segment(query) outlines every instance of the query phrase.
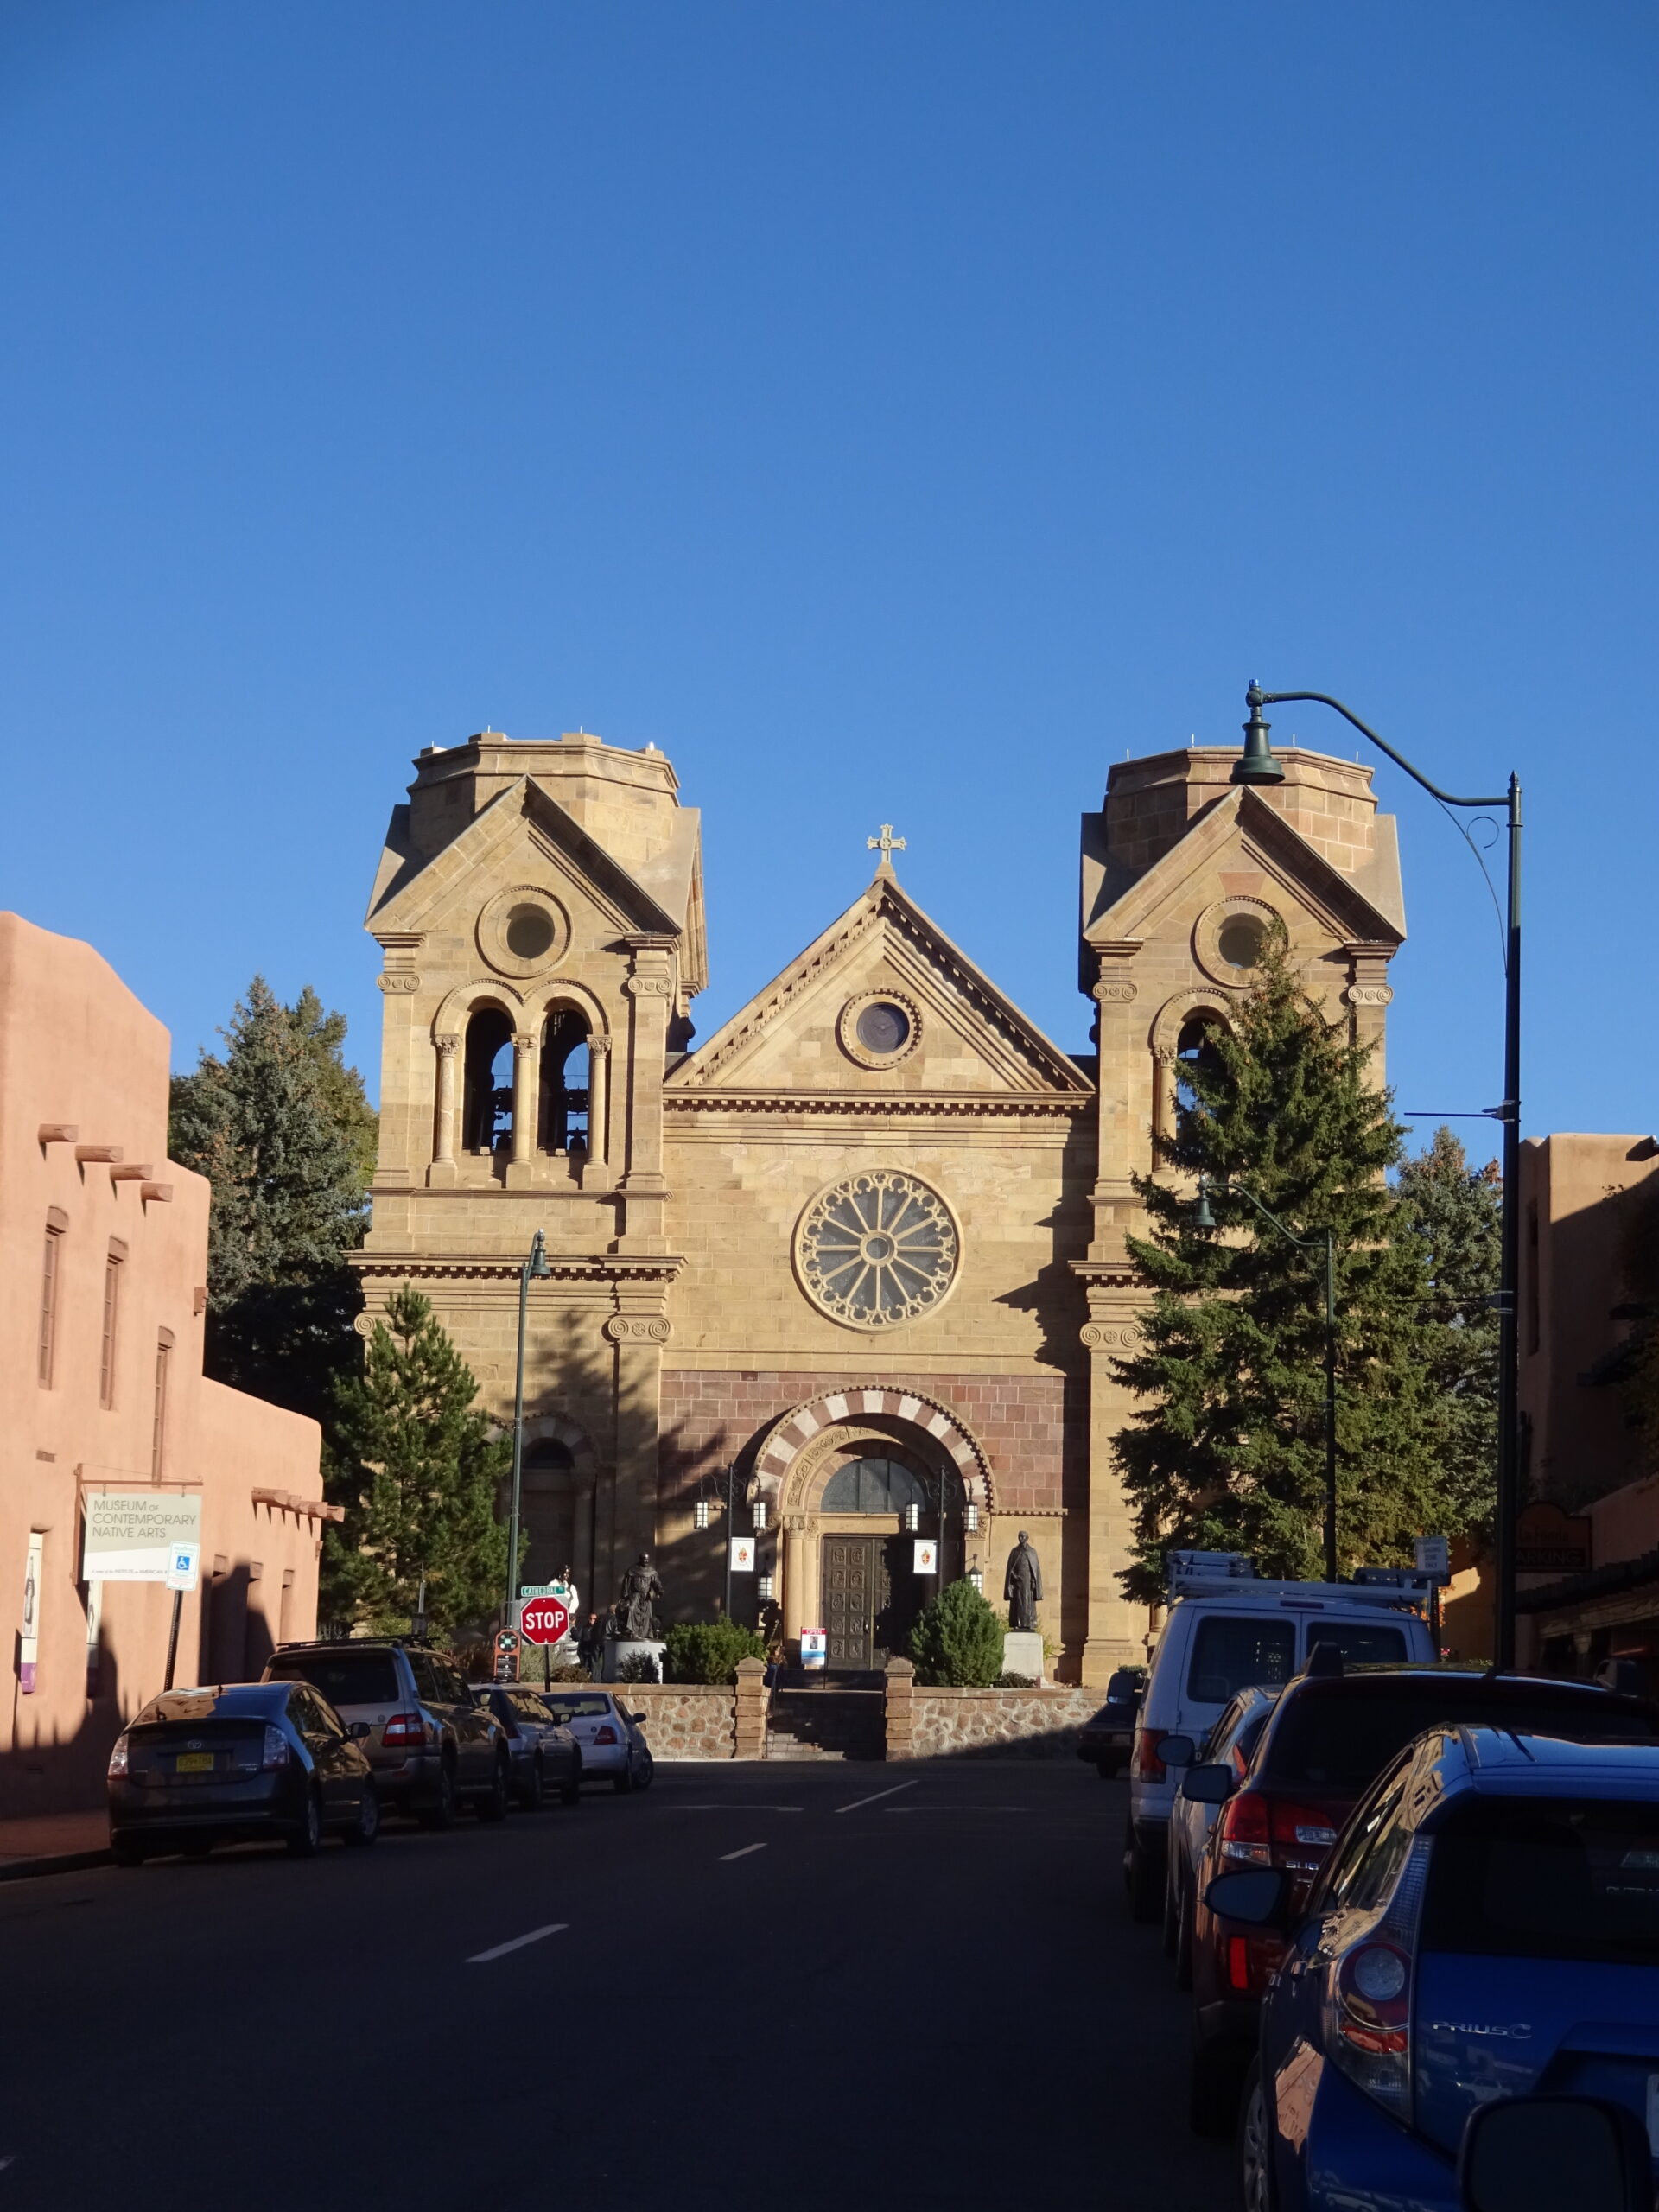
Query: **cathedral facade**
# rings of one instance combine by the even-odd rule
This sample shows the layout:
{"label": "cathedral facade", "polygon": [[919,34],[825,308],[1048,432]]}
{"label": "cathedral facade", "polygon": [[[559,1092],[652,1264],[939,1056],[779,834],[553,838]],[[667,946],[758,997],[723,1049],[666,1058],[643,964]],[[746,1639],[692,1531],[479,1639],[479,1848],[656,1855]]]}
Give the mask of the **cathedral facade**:
{"label": "cathedral facade", "polygon": [[[607,1600],[638,1550],[653,1552],[674,1618],[769,1613],[793,1650],[804,1630],[823,1632],[831,1670],[862,1670],[902,1646],[916,1608],[946,1580],[977,1573],[994,1601],[1020,1529],[1040,1556],[1051,1674],[1091,1685],[1143,1652],[1147,1618],[1120,1591],[1129,1529],[1110,1448],[1132,1406],[1115,1374],[1138,1310],[1124,1240],[1137,1221],[1133,1176],[1154,1173],[1154,1136],[1172,1124],[1183,1060],[1230,1017],[1275,929],[1329,1018],[1380,1044],[1403,918],[1395,833],[1359,764],[1291,749],[1275,788],[1234,786],[1235,752],[1192,747],[1114,766],[1101,811],[1082,817],[1079,982],[1094,1006],[1093,1050],[1073,1055],[1050,1040],[903,891],[885,830],[873,880],[848,909],[709,1040],[693,1045],[692,1002],[708,980],[699,823],[661,752],[621,750],[586,734],[526,743],[489,732],[419,754],[407,804],[395,808],[365,925],[384,951],[380,1159],[362,1268],[368,1314],[404,1283],[424,1292],[480,1382],[482,1404],[505,1425],[512,1416],[522,1268],[539,1230],[551,1273],[528,1286],[524,1463],[527,1583],[572,1567],[584,1595]],[[934,1573],[917,1573],[918,1538],[937,1548]],[[750,1538],[750,1564],[731,1572],[732,1539]]]}

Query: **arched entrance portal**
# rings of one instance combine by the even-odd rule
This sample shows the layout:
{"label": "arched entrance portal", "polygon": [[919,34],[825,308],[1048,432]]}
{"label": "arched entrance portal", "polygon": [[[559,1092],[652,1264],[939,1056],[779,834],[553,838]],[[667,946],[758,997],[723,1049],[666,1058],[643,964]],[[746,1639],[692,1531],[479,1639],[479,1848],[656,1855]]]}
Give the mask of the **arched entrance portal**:
{"label": "arched entrance portal", "polygon": [[[799,1408],[774,1426],[757,1452],[753,1495],[766,1497],[779,1527],[783,1624],[786,1644],[796,1647],[804,1627],[824,1630],[829,1671],[852,1674],[880,1667],[906,1648],[917,1612],[943,1586],[978,1564],[989,1498],[988,1471],[979,1446],[944,1408],[930,1401],[883,1388],[832,1394]],[[915,1547],[919,1537],[936,1547],[938,1571],[918,1574]]]}

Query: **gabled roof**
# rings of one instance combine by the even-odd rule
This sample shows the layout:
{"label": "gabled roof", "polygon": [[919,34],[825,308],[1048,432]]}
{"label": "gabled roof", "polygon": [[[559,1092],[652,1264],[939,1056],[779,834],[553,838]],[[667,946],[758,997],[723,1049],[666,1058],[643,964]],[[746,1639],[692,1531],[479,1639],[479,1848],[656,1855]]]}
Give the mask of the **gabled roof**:
{"label": "gabled roof", "polygon": [[1084,938],[1092,943],[1126,942],[1147,933],[1149,921],[1163,901],[1177,893],[1193,873],[1241,840],[1262,865],[1321,917],[1335,937],[1351,942],[1403,943],[1405,925],[1392,817],[1377,817],[1378,849],[1367,868],[1351,875],[1336,868],[1274,807],[1248,786],[1231,789],[1196,817],[1176,844],[1121,888],[1108,874],[1102,882],[1095,912],[1084,919]]}
{"label": "gabled roof", "polygon": [[686,1090],[741,1084],[737,1065],[767,1035],[816,992],[816,987],[864,946],[873,931],[886,929],[914,961],[917,973],[930,969],[965,1002],[995,1053],[1000,1071],[1014,1088],[1087,1096],[1094,1088],[1077,1064],[1036,1027],[904,892],[885,864],[862,894],[803,952],[697,1050],[678,1063],[668,1078],[668,1088]]}
{"label": "gabled roof", "polygon": [[663,899],[684,899],[677,917],[616,861],[542,786],[525,775],[497,793],[438,853],[423,857],[410,845],[408,806],[395,809],[365,924],[375,934],[422,929],[466,875],[470,875],[498,843],[527,824],[532,840],[577,874],[601,906],[608,909],[619,931],[678,936],[684,927],[694,882],[695,818],[688,809],[686,830],[652,868]]}

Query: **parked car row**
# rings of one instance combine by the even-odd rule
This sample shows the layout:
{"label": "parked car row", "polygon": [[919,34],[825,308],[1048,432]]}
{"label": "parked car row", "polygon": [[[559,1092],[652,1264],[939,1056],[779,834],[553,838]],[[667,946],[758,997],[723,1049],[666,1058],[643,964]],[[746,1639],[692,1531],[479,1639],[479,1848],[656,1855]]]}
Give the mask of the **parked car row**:
{"label": "parked car row", "polygon": [[444,1656],[415,1642],[370,1639],[280,1646],[258,1681],[170,1690],[151,1700],[120,1735],[111,1756],[108,1785],[112,1853],[124,1866],[163,1851],[204,1856],[218,1842],[280,1838],[296,1856],[313,1856],[331,1832],[358,1848],[375,1842],[384,1812],[396,1811],[434,1829],[451,1826],[464,1806],[486,1823],[504,1820],[512,1803],[533,1810],[553,1795],[575,1806],[585,1780],[605,1780],[622,1794],[649,1786],[653,1763],[639,1723],[609,1689],[467,1683]]}
{"label": "parked car row", "polygon": [[[1335,1588],[1303,1593],[1287,1632],[1261,1585],[1253,1604],[1232,1590],[1176,1605],[1154,1662],[1137,1728],[1135,1775],[1159,1786],[1164,1943],[1193,2003],[1189,2117],[1200,2133],[1235,2136],[1246,2212],[1455,2212],[1459,2204],[1554,2205],[1586,2201],[1586,2139],[1570,2156],[1546,2139],[1582,2123],[1609,2160],[1648,2207],[1659,2174],[1659,1707],[1608,1688],[1440,1665],[1407,1649],[1376,1656],[1376,1614],[1357,1654]],[[1510,2144],[1529,2188],[1565,2155],[1571,2193],[1477,2196],[1470,2175],[1500,2171]],[[1131,1911],[1145,1918],[1150,1789],[1133,1805],[1123,1872]],[[1524,2113],[1484,2139],[1496,2100],[1590,2098],[1592,2116],[1556,2113],[1529,2137]],[[1214,1707],[1202,1730],[1168,1723]]]}

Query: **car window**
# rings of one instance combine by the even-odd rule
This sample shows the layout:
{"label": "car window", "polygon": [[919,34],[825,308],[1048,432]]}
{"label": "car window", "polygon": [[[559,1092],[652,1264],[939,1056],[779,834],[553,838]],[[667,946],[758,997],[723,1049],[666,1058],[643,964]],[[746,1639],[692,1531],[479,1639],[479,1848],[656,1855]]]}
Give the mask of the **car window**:
{"label": "car window", "polygon": [[417,1694],[423,1700],[437,1703],[448,1701],[440,1682],[436,1666],[431,1656],[424,1651],[410,1650],[405,1656],[410,1669]]}
{"label": "car window", "polygon": [[1394,1624],[1349,1622],[1320,1623],[1309,1621],[1306,1630],[1306,1648],[1310,1656],[1317,1644],[1333,1645],[1347,1665],[1403,1663],[1409,1656],[1404,1630]]}
{"label": "car window", "polygon": [[517,1717],[537,1726],[545,1725],[549,1717],[546,1710],[531,1694],[521,1693],[504,1700]]}
{"label": "car window", "polygon": [[1211,1614],[1200,1619],[1196,1627],[1185,1693],[1193,1700],[1220,1703],[1231,1699],[1240,1688],[1255,1685],[1272,1687],[1283,1684],[1294,1671],[1295,1655],[1295,1624],[1288,1619],[1250,1615],[1220,1616]]}
{"label": "car window", "polygon": [[1432,1951],[1659,1965],[1659,1804],[1637,1801],[1480,1798],[1453,1812],[1434,1840],[1425,1908],[1423,1948]]}
{"label": "car window", "polygon": [[1531,1695],[1508,1683],[1497,1699],[1481,1675],[1452,1675],[1440,1681],[1429,1679],[1382,1694],[1344,1694],[1335,1687],[1311,1686],[1309,1694],[1294,1690],[1285,1700],[1266,1756],[1265,1774],[1274,1782],[1360,1791],[1415,1737],[1429,1730],[1464,1723],[1496,1721],[1540,1733],[1651,1739],[1652,1729],[1639,1713],[1602,1712],[1594,1696],[1565,1697],[1544,1688]]}
{"label": "car window", "polygon": [[397,1677],[393,1656],[385,1649],[356,1652],[278,1652],[269,1663],[267,1675],[273,1681],[311,1682],[334,1707],[368,1704],[389,1706],[398,1701]]}
{"label": "car window", "polygon": [[1328,1874],[1322,1900],[1324,1910],[1364,1909],[1382,1897],[1410,1840],[1402,1815],[1406,1783],[1411,1770],[1410,1762],[1403,1762],[1382,1790],[1357,1815],[1336,1863]]}
{"label": "car window", "polygon": [[315,1734],[320,1731],[320,1720],[313,1695],[308,1688],[302,1685],[290,1689],[287,1700],[288,1716],[292,1725],[302,1734]]}
{"label": "car window", "polygon": [[543,1701],[546,1708],[563,1724],[574,1719],[609,1718],[610,1702],[607,1697],[596,1694],[574,1694],[569,1695],[553,1695]]}
{"label": "car window", "polygon": [[472,1702],[461,1676],[451,1668],[438,1662],[435,1670],[442,1694],[448,1702],[467,1707]]}
{"label": "car window", "polygon": [[1268,1718],[1268,1713],[1263,1712],[1252,1718],[1240,1732],[1228,1755],[1236,1777],[1242,1779],[1248,1771]]}

